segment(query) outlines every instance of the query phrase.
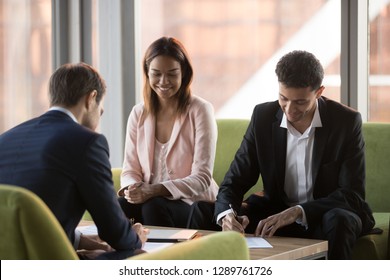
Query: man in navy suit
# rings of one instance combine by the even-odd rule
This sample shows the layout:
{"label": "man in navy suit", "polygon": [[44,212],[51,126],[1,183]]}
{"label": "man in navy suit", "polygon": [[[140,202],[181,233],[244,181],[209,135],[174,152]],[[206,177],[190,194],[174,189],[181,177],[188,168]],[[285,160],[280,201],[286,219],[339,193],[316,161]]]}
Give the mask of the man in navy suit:
{"label": "man in navy suit", "polygon": [[[256,105],[250,123],[239,149],[220,187],[216,203],[199,202],[193,204],[189,227],[194,228],[217,229],[216,224],[220,225],[219,229],[253,233],[257,236],[268,236],[279,235],[328,240],[329,248],[328,255],[330,259],[347,259],[351,257],[351,253],[356,240],[360,235],[370,231],[375,223],[372,213],[365,200],[365,170],[364,141],[362,134],[362,122],[360,114],[354,110],[322,96],[324,89],[322,82],[324,73],[321,65],[314,55],[305,51],[294,51],[283,56],[277,64],[276,71],[279,83],[279,101]],[[265,189],[263,196],[252,195],[242,204],[244,194],[257,182],[260,175]],[[238,211],[238,216],[233,214]]]}
{"label": "man in navy suit", "polygon": [[86,209],[90,212],[98,230],[99,237],[110,245],[113,249],[98,256],[98,258],[117,259],[123,259],[132,255],[136,250],[141,248],[146,239],[147,230],[140,224],[132,226],[123,213],[118,203],[112,180],[108,144],[104,136],[95,132],[103,111],[103,101],[106,90],[105,82],[94,68],[84,63],[62,65],[51,77],[49,88],[51,109],[41,116],[25,122],[0,135],[0,183],[14,185],[26,188],[38,195],[49,207],[60,223],[76,249],[92,242],[82,235],[80,237],[75,230]]}

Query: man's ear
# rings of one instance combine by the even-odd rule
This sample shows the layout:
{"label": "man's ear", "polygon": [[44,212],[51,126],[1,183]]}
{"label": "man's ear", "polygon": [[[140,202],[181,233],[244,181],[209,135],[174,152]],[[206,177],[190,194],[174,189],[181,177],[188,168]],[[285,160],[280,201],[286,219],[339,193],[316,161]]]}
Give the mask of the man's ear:
{"label": "man's ear", "polygon": [[316,91],[315,95],[316,93],[316,97],[317,99],[320,98],[325,88],[326,87],[322,86]]}
{"label": "man's ear", "polygon": [[90,108],[95,101],[96,103],[97,92],[98,91],[94,90],[92,91],[86,95],[85,100],[85,105],[86,109],[90,109]]}

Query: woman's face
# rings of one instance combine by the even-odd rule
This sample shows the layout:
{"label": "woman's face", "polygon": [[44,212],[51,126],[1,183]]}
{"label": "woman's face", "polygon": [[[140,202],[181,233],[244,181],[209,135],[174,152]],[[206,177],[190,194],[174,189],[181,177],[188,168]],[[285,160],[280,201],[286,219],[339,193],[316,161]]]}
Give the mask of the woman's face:
{"label": "woman's face", "polygon": [[175,95],[178,91],[181,86],[182,76],[181,67],[179,62],[173,58],[168,56],[156,56],[151,62],[149,66],[148,76],[149,78],[149,83],[151,87],[157,94],[160,99],[168,99]]}

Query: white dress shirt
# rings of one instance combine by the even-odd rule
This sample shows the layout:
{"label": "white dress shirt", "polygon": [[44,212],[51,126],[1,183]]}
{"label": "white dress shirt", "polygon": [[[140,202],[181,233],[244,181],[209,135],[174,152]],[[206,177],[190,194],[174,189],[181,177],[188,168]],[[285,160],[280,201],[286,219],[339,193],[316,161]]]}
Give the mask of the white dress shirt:
{"label": "white dress shirt", "polygon": [[318,107],[318,102],[316,102],[316,109],[312,121],[310,125],[303,134],[298,131],[288,122],[285,114],[284,113],[280,127],[287,129],[287,148],[286,159],[285,180],[284,189],[286,196],[285,203],[290,206],[297,206],[301,208],[303,213],[303,217],[302,220],[297,220],[297,223],[307,226],[306,216],[304,210],[299,204],[313,200],[312,162],[315,128],[323,126],[320,117]]}
{"label": "white dress shirt", "polygon": [[69,112],[69,110],[62,107],[57,106],[53,106],[48,110],[51,111],[60,111],[66,114],[70,117],[72,118],[72,120],[76,122],[77,124],[78,122],[76,118],[70,110]]}

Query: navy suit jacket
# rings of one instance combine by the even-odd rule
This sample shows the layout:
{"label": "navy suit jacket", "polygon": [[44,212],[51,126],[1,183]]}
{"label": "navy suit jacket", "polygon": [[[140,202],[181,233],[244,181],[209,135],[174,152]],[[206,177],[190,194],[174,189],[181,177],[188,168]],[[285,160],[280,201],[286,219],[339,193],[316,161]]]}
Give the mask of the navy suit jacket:
{"label": "navy suit jacket", "polygon": [[[375,223],[370,208],[364,200],[365,196],[365,158],[364,149],[365,145],[362,133],[362,121],[359,113],[337,102],[321,97],[318,101],[319,111],[323,127],[316,128],[313,152],[312,172],[314,200],[301,204],[305,212],[309,228],[312,223],[318,223],[325,212],[336,207],[356,212],[362,220],[363,226],[363,233],[371,230]],[[258,200],[265,200],[276,209],[282,210],[289,207],[284,203],[286,196],[284,190],[287,138],[287,129],[280,127],[283,113],[277,101],[256,105],[251,120],[243,140],[226,175],[218,193],[215,211],[215,217],[220,213],[228,209],[230,202],[238,210],[245,193],[255,184],[260,175],[263,181],[264,189],[264,196]]]}
{"label": "navy suit jacket", "polygon": [[99,236],[118,251],[135,249],[141,247],[141,242],[120,208],[113,185],[109,156],[108,144],[104,136],[78,124],[62,111],[49,111],[40,117],[27,121],[0,135],[0,184],[10,184],[26,188],[37,194],[48,206],[54,214],[64,229],[70,240],[74,242],[74,232],[85,211],[89,211],[98,229]]}

